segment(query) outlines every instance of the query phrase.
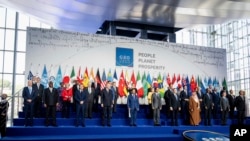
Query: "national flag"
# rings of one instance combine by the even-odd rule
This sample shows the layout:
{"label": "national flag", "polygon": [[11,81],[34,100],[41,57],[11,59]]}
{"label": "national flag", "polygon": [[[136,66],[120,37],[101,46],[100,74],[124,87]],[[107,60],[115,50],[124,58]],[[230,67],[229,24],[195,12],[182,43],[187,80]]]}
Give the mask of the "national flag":
{"label": "national flag", "polygon": [[195,91],[197,87],[197,83],[196,83],[193,75],[191,78],[190,86],[191,92],[194,92]]}
{"label": "national flag", "polygon": [[204,79],[204,85],[207,89],[208,85],[208,81],[206,77]]}
{"label": "national flag", "polygon": [[135,85],[136,88],[136,80],[135,75],[133,70],[130,81],[133,85]]}
{"label": "national flag", "polygon": [[82,81],[81,68],[81,67],[80,65],[77,75],[77,79],[79,82],[83,82]]}
{"label": "national flag", "polygon": [[126,72],[124,79],[125,77],[124,81],[125,79],[124,83],[125,81],[125,85],[124,90],[125,96],[129,96],[127,95],[129,94],[127,90],[129,85],[130,85],[130,80],[127,69]]}
{"label": "national flag", "polygon": [[215,78],[217,77],[214,77],[213,84],[214,88],[219,88],[219,81]]}
{"label": "national flag", "polygon": [[187,85],[186,82],[186,78],[183,74],[182,79],[182,86],[186,86]]}
{"label": "national flag", "polygon": [[34,76],[30,70],[27,78],[28,80],[32,80],[32,79]]}
{"label": "national flag", "polygon": [[226,90],[228,90],[226,78],[224,77],[223,81],[222,82],[222,86],[226,88]]}
{"label": "national flag", "polygon": [[167,82],[169,86],[170,85],[172,84],[172,82],[171,78],[168,72]]}
{"label": "national flag", "polygon": [[114,81],[118,81],[117,73],[116,72],[116,68],[114,71],[113,77]]}
{"label": "national flag", "polygon": [[153,88],[157,88],[158,86],[158,82],[157,78],[153,78],[152,84]]}
{"label": "national flag", "polygon": [[111,82],[113,82],[113,77],[112,76],[111,69],[109,69],[109,71],[107,75],[107,80]]}
{"label": "national flag", "polygon": [[179,90],[182,86],[182,84],[180,74],[178,74],[177,79],[177,86]]}
{"label": "national flag", "polygon": [[99,84],[101,85],[102,81],[101,80],[99,69],[98,67],[96,74],[95,81]]}
{"label": "national flag", "polygon": [[206,91],[206,89],[204,83],[200,77],[198,75],[198,78],[197,83],[200,88],[202,93],[205,93]]}
{"label": "national flag", "polygon": [[89,78],[91,82],[94,82],[95,79],[93,67],[92,66],[90,73],[90,77]]}
{"label": "national flag", "polygon": [[122,70],[119,80],[118,90],[119,92],[120,97],[121,97],[125,96],[124,89],[125,87],[126,89],[125,84],[124,76],[123,71],[124,70]]}
{"label": "national flag", "polygon": [[82,83],[84,87],[88,87],[89,83],[89,79],[87,67],[86,67],[83,77]]}
{"label": "national flag", "polygon": [[163,82],[163,86],[165,90],[168,86],[166,73],[164,73],[162,80]]}
{"label": "national flag", "polygon": [[150,74],[148,72],[147,77],[147,81],[149,85],[149,89],[152,85],[152,82]]}
{"label": "national flag", "polygon": [[148,84],[145,72],[144,73],[142,78],[143,92],[143,97],[146,97],[148,92]]}
{"label": "national flag", "polygon": [[137,76],[136,82],[137,80],[137,85],[136,85],[138,97],[143,97],[144,93],[144,91],[141,78],[139,70]]}
{"label": "national flag", "polygon": [[157,79],[158,84],[159,92],[161,96],[162,99],[164,96],[165,90],[163,86],[163,82],[161,76],[161,75],[159,72]]}
{"label": "national flag", "polygon": [[177,88],[177,81],[175,73],[174,73],[172,81],[173,88]]}
{"label": "national flag", "polygon": [[70,77],[72,80],[75,76],[75,72],[74,67],[73,65],[72,70],[70,76]]}
{"label": "national flag", "polygon": [[213,82],[211,77],[209,77],[208,82],[208,86],[213,86]]}
{"label": "national flag", "polygon": [[55,89],[56,88],[60,87],[60,83],[62,82],[62,75],[61,66],[59,66],[57,74],[54,85]]}
{"label": "national flag", "polygon": [[188,76],[186,76],[186,81],[187,91],[189,95],[191,92],[191,90]]}
{"label": "national flag", "polygon": [[46,89],[48,86],[48,76],[46,66],[45,64],[44,66],[41,79],[41,84],[43,84]]}
{"label": "national flag", "polygon": [[107,81],[105,70],[104,68],[103,72],[102,77],[101,89],[104,89],[106,85]]}

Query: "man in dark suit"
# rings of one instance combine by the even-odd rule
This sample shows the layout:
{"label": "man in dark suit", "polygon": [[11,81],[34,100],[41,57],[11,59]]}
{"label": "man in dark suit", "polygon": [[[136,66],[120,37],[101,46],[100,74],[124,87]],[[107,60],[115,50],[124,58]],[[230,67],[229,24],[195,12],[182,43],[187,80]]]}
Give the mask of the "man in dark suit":
{"label": "man in dark suit", "polygon": [[206,94],[204,94],[203,98],[204,114],[205,126],[209,125],[210,127],[211,125],[211,114],[213,107],[213,102],[212,100],[211,89],[209,88],[206,89]]}
{"label": "man in dark suit", "polygon": [[25,126],[33,126],[33,117],[34,107],[34,103],[36,96],[36,92],[32,86],[32,81],[30,80],[28,80],[28,86],[24,87],[23,90],[22,95],[24,100],[24,104],[25,118]]}
{"label": "man in dark suit", "polygon": [[109,80],[106,84],[106,87],[102,90],[101,99],[101,107],[103,108],[102,121],[102,125],[105,126],[105,119],[107,119],[107,125],[110,126],[111,126],[110,120],[111,118],[111,114],[114,101],[113,98],[114,100],[113,95],[113,93],[111,89],[111,84]]}
{"label": "man in dark suit", "polygon": [[245,109],[246,111],[245,106],[246,106],[245,99],[244,91],[242,90],[239,91],[239,96],[236,97],[235,102],[235,106],[237,109],[238,124],[241,125],[245,124],[244,123],[245,115]]}
{"label": "man in dark suit", "polygon": [[175,126],[173,125],[178,126],[178,112],[181,110],[180,101],[179,97],[177,93],[177,89],[175,89],[174,88],[173,93],[170,94],[169,100],[171,115],[171,125],[173,126]]}
{"label": "man in dark suit", "polygon": [[46,109],[46,113],[45,126],[49,126],[49,116],[53,117],[52,118],[52,126],[57,126],[56,119],[56,106],[60,105],[59,104],[59,95],[57,89],[56,90],[53,86],[53,82],[51,80],[49,83],[49,87],[44,90],[44,96],[43,100],[44,102],[44,106]]}
{"label": "man in dark suit", "polygon": [[136,93],[136,88],[133,88],[127,99],[127,103],[128,109],[129,111],[131,116],[130,121],[130,126],[138,126],[136,125],[137,111],[139,111],[139,99]]}
{"label": "man in dark suit", "polygon": [[217,88],[214,88],[214,89],[211,94],[212,94],[212,98],[214,105],[212,112],[213,114],[213,118],[215,119],[219,118],[218,117],[217,118],[220,104],[220,97],[221,99],[220,94],[217,90]]}
{"label": "man in dark suit", "polygon": [[85,106],[85,110],[86,108],[85,113],[85,117],[88,118],[92,118],[92,113],[94,97],[95,91],[93,87],[91,87],[91,84],[93,83],[89,82],[88,87],[84,88],[84,94],[86,95]]}
{"label": "man in dark suit", "polygon": [[42,101],[42,99],[44,91],[44,85],[39,82],[41,81],[40,77],[37,77],[36,79],[36,83],[33,83],[33,87],[35,90],[37,94],[35,95],[37,95],[34,102],[34,116],[38,118],[41,117]]}
{"label": "man in dark suit", "polygon": [[225,90],[222,94],[222,96],[220,100],[221,114],[221,123],[222,125],[226,125],[227,121],[227,118],[228,112],[230,109],[230,107],[228,99],[226,96],[226,92]]}
{"label": "man in dark suit", "polygon": [[85,106],[86,96],[87,98],[86,94],[88,93],[84,92],[84,88],[82,84],[80,84],[80,89],[76,91],[75,95],[76,109],[76,127],[80,126],[79,125],[80,122],[82,126],[85,127]]}
{"label": "man in dark suit", "polygon": [[169,101],[169,97],[171,94],[173,89],[172,84],[169,84],[168,90],[166,90],[164,94],[164,98],[166,105],[165,103],[166,107],[166,115],[169,119],[170,115],[170,108]]}
{"label": "man in dark suit", "polygon": [[235,107],[235,103],[234,105],[235,101],[235,97],[236,98],[233,92],[233,90],[230,90],[228,95],[227,96],[229,103],[230,107],[229,116],[231,119],[235,118],[234,112],[235,110],[234,111]]}
{"label": "man in dark suit", "polygon": [[112,84],[111,89],[112,90],[114,95],[113,94],[114,99],[113,112],[116,113],[116,109],[117,101],[119,95],[118,88],[116,85],[116,84],[115,80]]}
{"label": "man in dark suit", "polygon": [[74,99],[76,91],[79,90],[79,86],[80,82],[78,80],[74,80],[73,83],[74,83],[72,87],[72,88],[73,102],[72,107],[73,105],[72,110],[73,111],[75,112],[76,110],[76,106],[75,99]]}
{"label": "man in dark suit", "polygon": [[153,116],[154,124],[155,126],[159,126],[161,125],[160,122],[160,111],[162,108],[161,98],[159,92],[159,88],[155,88],[155,92],[152,94],[151,103],[152,101]]}
{"label": "man in dark suit", "polygon": [[181,115],[183,119],[185,124],[189,124],[189,111],[188,113],[189,109],[188,103],[189,101],[189,97],[187,91],[187,86],[183,86],[183,90],[180,92],[181,106]]}
{"label": "man in dark suit", "polygon": [[94,101],[94,106],[93,104],[94,108],[94,112],[99,112],[98,104],[99,100],[99,97],[101,97],[101,87],[100,83],[97,83],[97,79],[93,84],[95,90]]}

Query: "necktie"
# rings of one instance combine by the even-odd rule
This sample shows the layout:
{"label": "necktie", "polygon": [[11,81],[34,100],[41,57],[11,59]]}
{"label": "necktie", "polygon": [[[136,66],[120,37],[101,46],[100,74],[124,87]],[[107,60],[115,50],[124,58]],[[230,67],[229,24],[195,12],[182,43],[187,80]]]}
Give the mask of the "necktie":
{"label": "necktie", "polygon": [[32,90],[33,89],[29,88],[29,92],[31,95]]}

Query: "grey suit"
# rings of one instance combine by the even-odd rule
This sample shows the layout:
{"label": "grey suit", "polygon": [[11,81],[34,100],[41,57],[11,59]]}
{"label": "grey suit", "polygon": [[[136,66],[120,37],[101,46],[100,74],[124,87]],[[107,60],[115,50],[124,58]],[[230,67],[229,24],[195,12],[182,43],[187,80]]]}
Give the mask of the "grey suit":
{"label": "grey suit", "polygon": [[228,99],[226,97],[222,97],[220,100],[220,106],[222,111],[221,116],[221,124],[224,125],[226,124],[227,119],[227,115],[229,111],[230,107]]}
{"label": "grey suit", "polygon": [[154,123],[156,125],[160,125],[160,111],[162,107],[161,98],[159,93],[153,93],[152,96],[151,100],[152,100],[153,117]]}

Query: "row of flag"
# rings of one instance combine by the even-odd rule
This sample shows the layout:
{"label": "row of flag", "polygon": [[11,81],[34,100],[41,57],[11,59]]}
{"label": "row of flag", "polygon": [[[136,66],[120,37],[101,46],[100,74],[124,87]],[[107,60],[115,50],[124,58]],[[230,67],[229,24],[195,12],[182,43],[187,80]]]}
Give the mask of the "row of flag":
{"label": "row of flag", "polygon": [[[143,97],[147,96],[148,89],[152,87],[158,87],[161,95],[163,97],[166,90],[168,86],[172,84],[174,88],[180,88],[187,85],[188,92],[192,92],[198,87],[200,87],[202,92],[205,93],[205,89],[210,86],[217,88],[224,87],[227,89],[227,83],[225,78],[220,82],[215,76],[212,80],[212,77],[204,77],[203,79],[199,76],[196,77],[192,74],[191,79],[189,79],[188,75],[172,74],[174,75],[166,74],[162,75],[160,72],[157,77],[153,77],[148,73],[140,73],[139,70],[136,74],[133,70],[130,77],[128,74],[128,71],[121,71],[119,80],[115,69],[112,74],[110,69],[107,74],[104,69],[101,76],[98,68],[95,75],[92,67],[89,72],[87,67],[82,75],[81,66],[76,74],[75,69],[73,65],[71,73],[67,76],[72,80],[76,80],[83,84],[86,88],[90,82],[95,82],[99,83],[102,90],[108,81],[114,81],[118,82],[118,89],[120,97],[127,96],[129,87],[136,87],[138,91],[138,96]],[[59,67],[56,76],[48,76],[46,65],[44,66],[41,77],[41,84],[48,88],[48,82],[51,81],[54,83],[54,87],[56,88],[60,87],[60,84],[65,76],[62,75],[62,71],[60,65]],[[31,80],[34,75],[30,69],[27,80]]]}

